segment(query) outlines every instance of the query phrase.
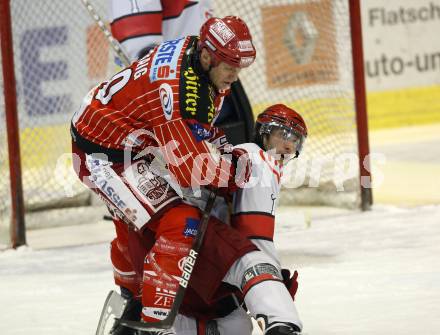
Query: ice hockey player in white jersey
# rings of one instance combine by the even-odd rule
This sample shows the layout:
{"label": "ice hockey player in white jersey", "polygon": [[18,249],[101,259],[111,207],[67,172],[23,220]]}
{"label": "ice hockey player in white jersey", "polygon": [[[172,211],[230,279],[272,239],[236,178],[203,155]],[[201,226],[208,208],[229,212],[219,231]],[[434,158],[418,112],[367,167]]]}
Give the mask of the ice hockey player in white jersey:
{"label": "ice hockey player in white jersey", "polygon": [[[307,128],[303,119],[296,111],[282,104],[277,104],[269,107],[257,117],[254,143],[246,143],[234,147],[235,154],[238,158],[236,179],[239,189],[234,193],[232,225],[255,244],[259,250],[248,253],[233,264],[223,279],[223,283],[239,288],[239,300],[244,302],[249,312],[258,322],[265,335],[289,335],[298,334],[303,327],[294,304],[294,297],[298,286],[296,270],[292,276],[289,270],[282,268],[273,242],[276,208],[280,190],[280,184],[283,168],[289,161],[299,156],[307,135]],[[230,335],[252,335],[252,326],[249,315],[240,307],[236,307],[227,316],[206,322],[213,334]],[[196,320],[187,316],[179,315],[174,325],[175,334],[190,335],[199,334],[197,325],[201,324],[200,319]],[[212,334],[207,331],[202,334]]]}
{"label": "ice hockey player in white jersey", "polygon": [[[259,289],[268,291],[263,295],[272,298],[261,301],[251,297],[258,292],[252,292],[252,287],[255,283],[253,278],[248,280],[243,291],[248,309],[254,311],[259,309],[276,311],[276,317],[262,313],[253,315],[267,335],[294,334],[298,329],[294,326],[302,326],[294,321],[299,319],[292,301],[297,290],[296,271],[292,277],[287,269],[282,269],[273,241],[275,222],[275,213],[280,191],[283,168],[289,161],[299,156],[307,136],[307,127],[302,117],[294,110],[282,104],[277,104],[269,107],[257,117],[255,131],[255,143],[245,143],[234,148],[244,150],[238,162],[238,167],[244,167],[242,174],[242,184],[234,195],[232,225],[256,244],[260,251],[260,256],[255,257],[270,257],[267,261],[254,261],[245,273],[252,278],[258,277],[258,272],[262,267],[265,273],[268,268],[282,278],[291,296],[283,295],[283,286],[279,290],[274,286],[261,283]],[[289,316],[292,324],[284,322],[289,320]]]}
{"label": "ice hockey player in white jersey", "polygon": [[300,115],[292,109],[282,104],[278,104],[269,107],[257,117],[254,143],[247,143],[235,146],[234,150],[241,149],[243,153],[238,161],[238,166],[243,180],[238,180],[238,189],[234,196],[232,225],[258,245],[259,249],[265,249],[270,256],[274,251],[272,243],[273,239],[275,220],[275,212],[279,196],[281,179],[284,167],[290,160],[299,156],[307,134],[307,129],[304,121]]}
{"label": "ice hockey player in white jersey", "polygon": [[111,28],[112,34],[122,45],[127,52],[131,61],[136,60],[146,53],[146,49],[150,49],[164,41],[176,39],[184,36],[197,35],[203,23],[212,16],[212,0],[206,0],[192,1],[184,0],[109,0],[111,11]]}

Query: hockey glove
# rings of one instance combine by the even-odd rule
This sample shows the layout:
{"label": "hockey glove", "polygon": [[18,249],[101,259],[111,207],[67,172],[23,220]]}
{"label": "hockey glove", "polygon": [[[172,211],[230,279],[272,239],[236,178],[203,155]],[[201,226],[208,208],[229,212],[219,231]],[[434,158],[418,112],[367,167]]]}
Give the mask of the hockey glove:
{"label": "hockey glove", "polygon": [[291,296],[293,301],[295,300],[295,295],[297,291],[298,287],[298,282],[297,280],[298,276],[298,272],[295,270],[292,276],[289,269],[282,269],[281,272],[283,279],[283,281],[289,292]]}

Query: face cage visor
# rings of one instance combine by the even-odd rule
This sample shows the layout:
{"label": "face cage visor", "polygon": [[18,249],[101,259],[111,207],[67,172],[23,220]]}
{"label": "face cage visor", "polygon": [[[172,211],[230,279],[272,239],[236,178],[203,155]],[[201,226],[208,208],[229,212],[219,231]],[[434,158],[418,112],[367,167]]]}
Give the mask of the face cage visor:
{"label": "face cage visor", "polygon": [[301,152],[304,145],[305,139],[306,137],[294,129],[286,126],[274,121],[262,124],[260,130],[260,135],[266,134],[270,136],[274,134],[275,131],[281,130],[281,132],[277,132],[277,135],[282,137],[283,141],[288,141],[293,143],[295,147],[295,158],[298,157]]}

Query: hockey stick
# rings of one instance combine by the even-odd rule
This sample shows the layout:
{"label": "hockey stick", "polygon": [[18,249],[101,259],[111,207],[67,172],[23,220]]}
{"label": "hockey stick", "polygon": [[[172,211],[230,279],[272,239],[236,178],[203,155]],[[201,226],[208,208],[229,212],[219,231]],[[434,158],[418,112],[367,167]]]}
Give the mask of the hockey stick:
{"label": "hockey stick", "polygon": [[106,299],[102,310],[97,329],[95,335],[103,335],[106,327],[107,322],[111,315],[118,318],[122,316],[124,310],[127,304],[127,300],[114,291],[110,291]]}
{"label": "hockey stick", "polygon": [[109,30],[106,26],[101,17],[96,11],[94,7],[89,0],[80,0],[86,8],[91,17],[99,27],[104,34],[110,44],[112,48],[125,66],[129,66],[131,63],[126,53],[121,46],[118,41],[114,38]]}
{"label": "hockey stick", "polygon": [[208,225],[209,219],[216,197],[216,192],[211,191],[200,222],[198,231],[183,268],[183,272],[180,280],[179,285],[174,302],[170,311],[166,318],[160,321],[150,322],[143,322],[120,319],[114,319],[120,322],[121,325],[134,329],[144,331],[150,331],[155,329],[160,330],[170,329],[174,323],[176,317],[183,300],[189,280],[197,259],[198,254],[202,245],[205,233]]}

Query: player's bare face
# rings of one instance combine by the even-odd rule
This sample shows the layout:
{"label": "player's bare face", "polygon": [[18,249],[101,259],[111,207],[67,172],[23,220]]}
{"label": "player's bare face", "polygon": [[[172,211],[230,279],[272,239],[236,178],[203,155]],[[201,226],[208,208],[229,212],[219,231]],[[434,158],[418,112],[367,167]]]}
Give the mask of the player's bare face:
{"label": "player's bare face", "polygon": [[224,90],[229,89],[233,82],[237,81],[239,73],[241,69],[230,65],[224,62],[220,62],[218,66],[212,67],[209,73],[210,78],[212,82],[218,90]]}

